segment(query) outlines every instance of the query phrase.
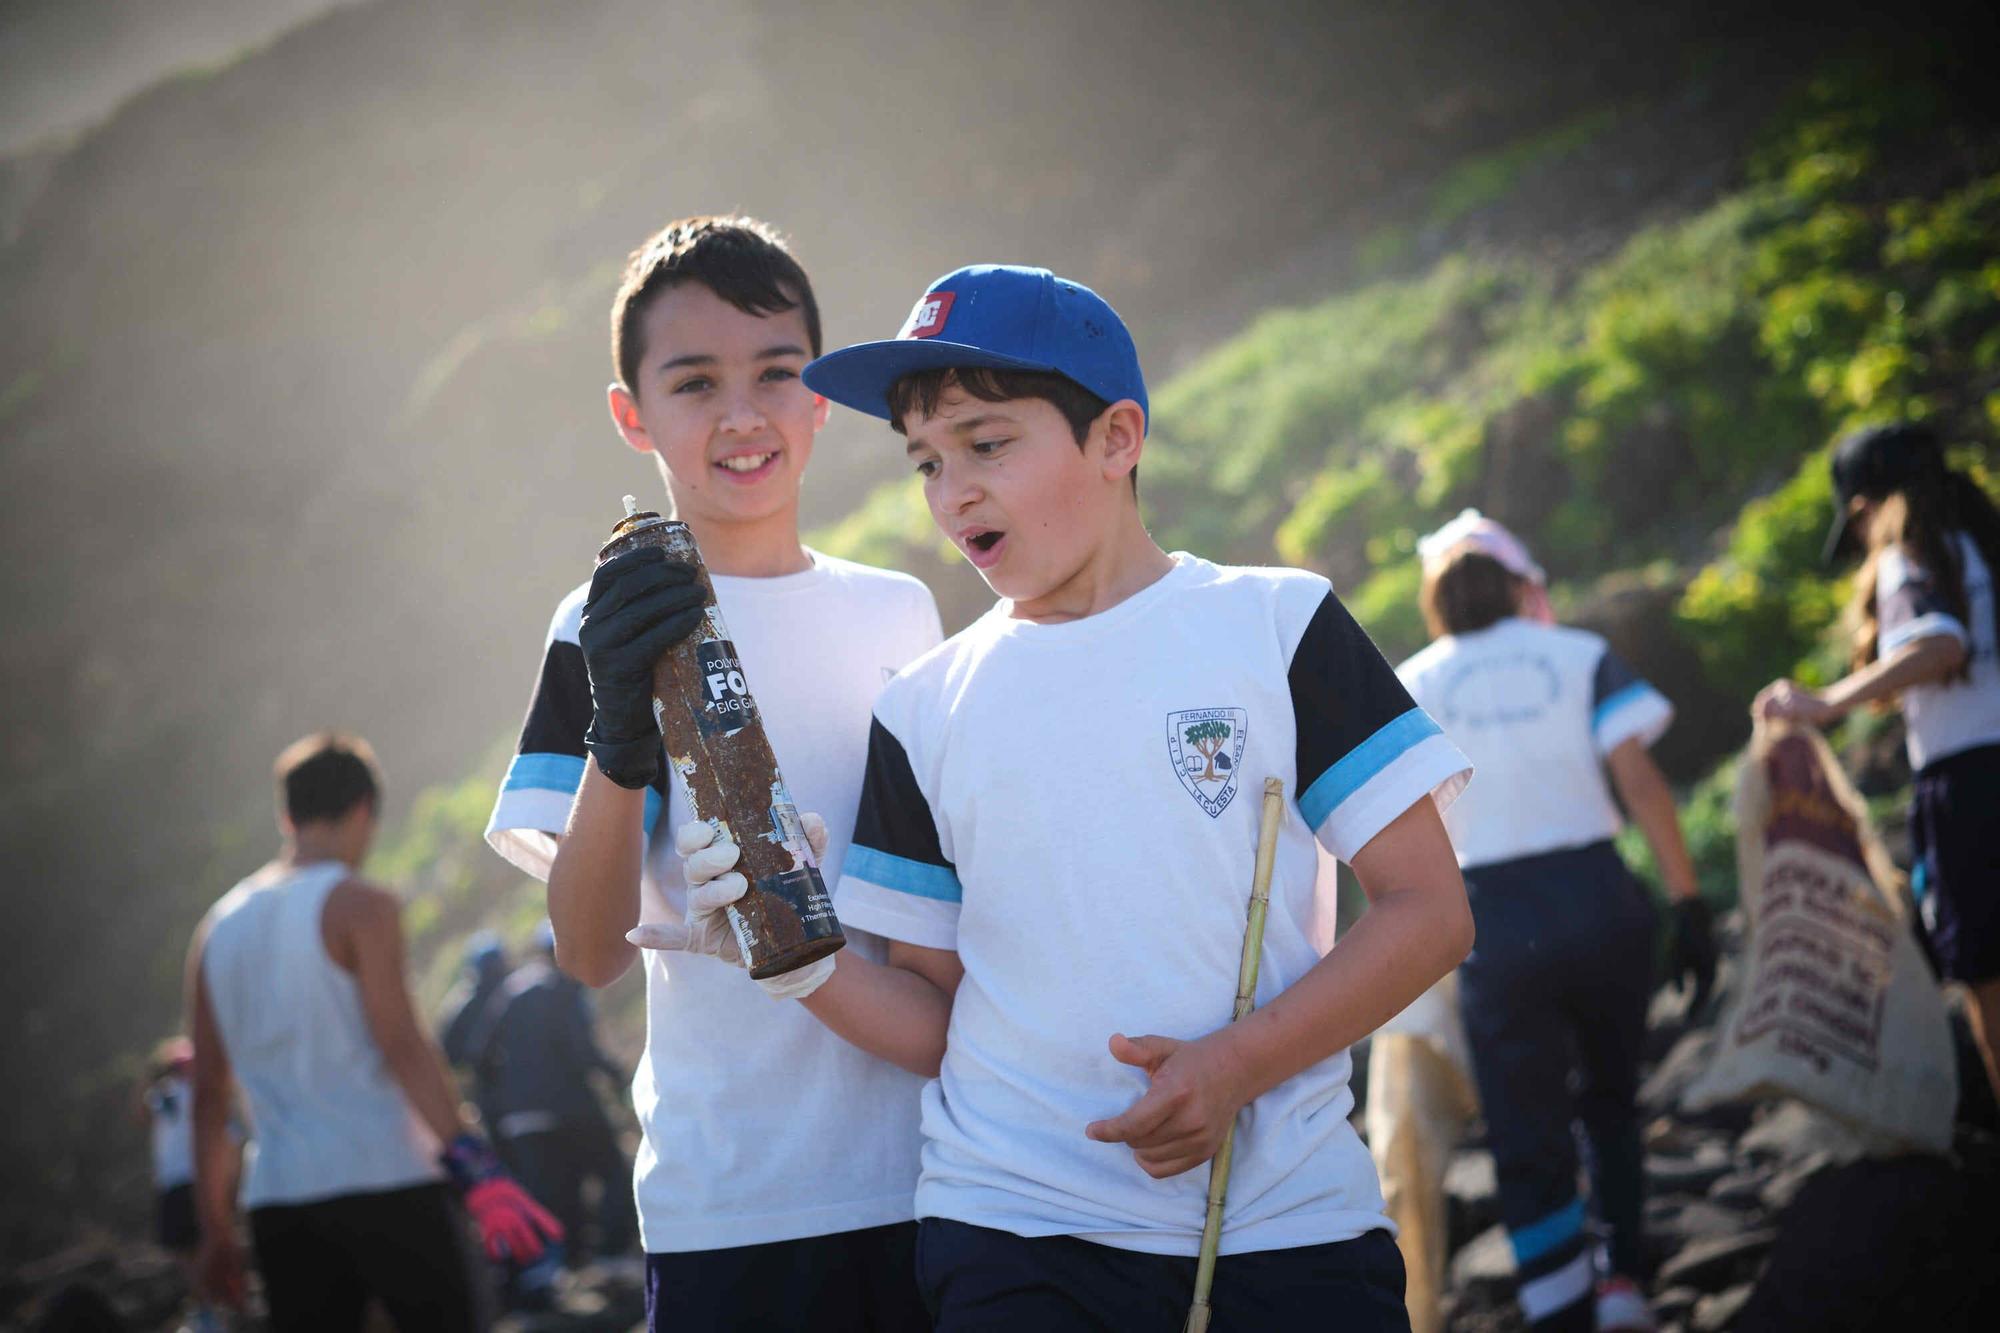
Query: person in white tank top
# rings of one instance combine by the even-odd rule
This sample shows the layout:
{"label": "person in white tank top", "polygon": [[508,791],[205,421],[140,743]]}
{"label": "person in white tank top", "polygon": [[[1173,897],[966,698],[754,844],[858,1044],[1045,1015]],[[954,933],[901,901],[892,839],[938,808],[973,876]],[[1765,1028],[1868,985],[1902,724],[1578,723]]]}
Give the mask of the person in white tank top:
{"label": "person in white tank top", "polygon": [[[200,1237],[199,1280],[208,1297],[237,1308],[244,1306],[244,1259],[235,1233],[233,1185],[239,1176],[273,1329],[358,1327],[370,1298],[380,1300],[404,1333],[475,1328],[476,1309],[445,1184],[455,1185],[493,1258],[526,1263],[561,1234],[554,1220],[503,1173],[486,1142],[468,1131],[449,1072],[413,1011],[405,982],[399,900],[356,876],[377,830],[380,783],[372,753],[360,739],[320,733],[288,747],[276,763],[284,847],[277,858],[230,890],[201,921],[188,956],[188,991],[193,1030],[194,1177]],[[256,1139],[248,1160],[228,1126],[239,1085]]]}

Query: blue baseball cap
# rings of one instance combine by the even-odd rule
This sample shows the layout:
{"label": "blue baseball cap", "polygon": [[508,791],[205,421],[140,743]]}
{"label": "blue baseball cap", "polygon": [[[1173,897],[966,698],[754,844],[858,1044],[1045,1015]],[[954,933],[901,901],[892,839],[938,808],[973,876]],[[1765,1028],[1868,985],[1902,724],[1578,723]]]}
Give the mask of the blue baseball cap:
{"label": "blue baseball cap", "polygon": [[803,380],[815,393],[878,418],[889,419],[888,393],[898,379],[913,372],[947,368],[982,368],[1059,373],[1110,403],[1131,398],[1150,416],[1144,380],[1131,334],[1115,310],[1091,289],[1040,268],[1005,265],[973,265],[936,279],[919,299],[896,339],[856,344],[819,357],[804,367]]}

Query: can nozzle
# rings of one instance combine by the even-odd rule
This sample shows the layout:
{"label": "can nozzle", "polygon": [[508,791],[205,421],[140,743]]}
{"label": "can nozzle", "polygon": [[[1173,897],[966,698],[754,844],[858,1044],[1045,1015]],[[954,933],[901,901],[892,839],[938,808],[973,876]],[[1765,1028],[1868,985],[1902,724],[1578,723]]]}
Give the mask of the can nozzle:
{"label": "can nozzle", "polygon": [[636,496],[629,494],[622,497],[625,514],[625,517],[630,518],[636,515],[638,511],[638,502]]}

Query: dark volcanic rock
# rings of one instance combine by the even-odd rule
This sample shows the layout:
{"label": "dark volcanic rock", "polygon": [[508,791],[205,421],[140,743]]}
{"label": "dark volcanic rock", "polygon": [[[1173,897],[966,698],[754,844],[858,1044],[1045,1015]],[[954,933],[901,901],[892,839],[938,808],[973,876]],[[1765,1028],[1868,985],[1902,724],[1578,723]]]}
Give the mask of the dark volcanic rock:
{"label": "dark volcanic rock", "polygon": [[1681,1318],[1691,1313],[1697,1302],[1703,1298],[1703,1293],[1695,1288],[1686,1286],[1672,1286],[1659,1291],[1652,1299],[1652,1305],[1657,1316],[1663,1321]]}
{"label": "dark volcanic rock", "polygon": [[1645,1160],[1645,1173],[1649,1192],[1702,1195],[1718,1180],[1731,1172],[1736,1166],[1730,1151],[1718,1142],[1702,1143],[1692,1154],[1648,1154]]}
{"label": "dark volcanic rock", "polygon": [[1653,1112],[1675,1112],[1684,1091],[1711,1062],[1717,1039],[1714,1030],[1705,1028],[1687,1032],[1676,1042],[1641,1086],[1638,1096],[1640,1105]]}
{"label": "dark volcanic rock", "polygon": [[1755,1205],[1766,1205],[1763,1192],[1778,1173],[1767,1166],[1738,1169],[1715,1181],[1709,1188],[1708,1197],[1712,1202],[1727,1207],[1745,1208]]}
{"label": "dark volcanic rock", "polygon": [[1651,1202],[1667,1204],[1655,1214],[1649,1206],[1648,1225],[1653,1233],[1674,1248],[1695,1242],[1731,1236],[1755,1229],[1763,1222],[1762,1210],[1726,1207],[1706,1200],[1683,1202],[1669,1199]]}
{"label": "dark volcanic rock", "polygon": [[1990,1143],[1961,1141],[1960,1164],[1923,1156],[1857,1162],[1824,1170],[1806,1182],[1780,1220],[1779,1235],[1761,1279],[1734,1327],[1741,1333],[1870,1333],[1887,1328],[1929,1333],[1992,1327],[2000,1285],[2000,1157]]}
{"label": "dark volcanic rock", "polygon": [[1777,1230],[1767,1228],[1702,1240],[1691,1244],[1661,1266],[1656,1279],[1660,1285],[1684,1284],[1712,1292],[1748,1277],[1777,1238]]}
{"label": "dark volcanic rock", "polygon": [[1788,1165],[1814,1160],[1851,1161],[1865,1154],[1867,1144],[1863,1137],[1835,1118],[1798,1100],[1787,1100],[1765,1111],[1737,1141],[1737,1151],[1753,1159],[1774,1159]]}
{"label": "dark volcanic rock", "polygon": [[1494,1163],[1490,1152],[1479,1148],[1456,1153],[1447,1169],[1444,1183],[1449,1246],[1455,1251],[1500,1221]]}
{"label": "dark volcanic rock", "polygon": [[1752,1294],[1753,1289],[1750,1284],[1744,1283],[1717,1294],[1702,1297],[1695,1306],[1689,1327],[1697,1333],[1720,1333],[1733,1327],[1733,1322]]}

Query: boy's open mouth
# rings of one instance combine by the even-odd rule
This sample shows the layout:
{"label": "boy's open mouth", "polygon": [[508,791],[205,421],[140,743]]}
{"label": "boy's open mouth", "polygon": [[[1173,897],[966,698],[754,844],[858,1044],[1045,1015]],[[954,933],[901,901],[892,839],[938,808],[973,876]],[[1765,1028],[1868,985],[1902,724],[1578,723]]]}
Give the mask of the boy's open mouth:
{"label": "boy's open mouth", "polygon": [[1002,530],[976,529],[962,535],[961,542],[970,561],[978,568],[988,568],[999,559],[1001,546],[1007,534]]}

